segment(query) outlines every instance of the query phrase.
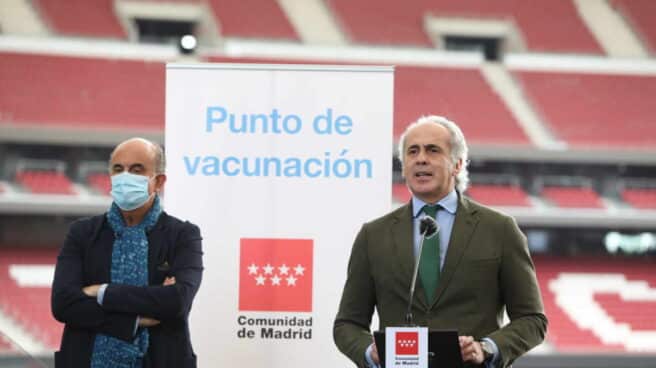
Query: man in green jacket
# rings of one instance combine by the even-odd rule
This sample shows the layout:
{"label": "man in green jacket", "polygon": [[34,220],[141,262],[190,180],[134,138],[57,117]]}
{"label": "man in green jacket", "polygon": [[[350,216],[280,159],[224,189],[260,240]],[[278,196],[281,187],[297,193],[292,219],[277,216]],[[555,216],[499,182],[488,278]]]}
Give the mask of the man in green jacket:
{"label": "man in green jacket", "polygon": [[[507,367],[518,357],[543,341],[547,325],[534,267],[526,242],[514,219],[475,202],[462,195],[468,184],[467,161],[468,149],[463,134],[456,124],[442,117],[429,116],[421,118],[406,129],[399,142],[399,156],[403,165],[403,175],[412,194],[411,201],[388,214],[363,225],[355,240],[350,258],[347,277],[333,331],[336,346],[359,367],[376,367],[380,362],[377,348],[369,331],[374,307],[378,313],[381,328],[404,325],[415,259],[419,252],[419,223],[424,216],[433,216],[438,226],[438,234],[426,239],[423,247],[416,292],[411,304],[415,324],[433,329],[458,329],[461,354],[466,366]],[[502,327],[504,311],[511,322]]]}

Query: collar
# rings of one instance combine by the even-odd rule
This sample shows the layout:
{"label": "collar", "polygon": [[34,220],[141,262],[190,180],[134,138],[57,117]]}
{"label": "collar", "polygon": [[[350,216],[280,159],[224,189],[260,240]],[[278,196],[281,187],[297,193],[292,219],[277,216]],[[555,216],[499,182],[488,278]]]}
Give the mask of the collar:
{"label": "collar", "polygon": [[[439,204],[448,212],[453,215],[455,215],[457,209],[458,203],[458,195],[455,189],[454,189],[436,203]],[[420,214],[422,209],[427,203],[413,195],[412,198],[412,204],[413,218],[417,218]]]}

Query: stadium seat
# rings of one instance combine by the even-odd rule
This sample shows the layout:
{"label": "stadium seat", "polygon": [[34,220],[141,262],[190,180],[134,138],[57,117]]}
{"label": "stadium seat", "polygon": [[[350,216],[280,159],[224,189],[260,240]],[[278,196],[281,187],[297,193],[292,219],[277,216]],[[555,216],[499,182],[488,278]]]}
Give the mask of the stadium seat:
{"label": "stadium seat", "polygon": [[611,4],[620,12],[638,35],[652,55],[656,53],[656,29],[653,24],[656,20],[656,3],[652,0],[611,0]]}
{"label": "stadium seat", "polygon": [[64,173],[55,171],[35,170],[25,170],[17,173],[15,178],[17,182],[34,194],[75,194],[72,183],[68,177],[66,177]]}
{"label": "stadium seat", "polygon": [[9,340],[4,336],[0,335],[0,354],[11,352],[15,351],[15,349]]}
{"label": "stadium seat", "polygon": [[89,185],[99,193],[105,195],[109,195],[111,188],[111,181],[109,175],[106,173],[94,173],[87,176],[87,181]]}
{"label": "stadium seat", "polygon": [[[362,44],[430,47],[432,43],[424,29],[424,16],[464,18],[475,19],[510,19],[519,27],[529,50],[545,52],[561,52],[595,54],[601,54],[602,50],[580,18],[572,0],[553,0],[546,2],[539,2],[508,0],[472,0],[468,1],[456,0],[413,0],[409,1],[379,0],[332,0],[327,3],[343,26],[345,32],[354,42]],[[554,20],[558,20],[558,26],[554,28]]]}
{"label": "stadium seat", "polygon": [[114,10],[114,0],[67,0],[65,6],[58,0],[35,0],[33,3],[36,9],[52,28],[57,33],[65,35],[111,38],[115,38],[126,39],[126,34],[119,22]]}
{"label": "stadium seat", "polygon": [[164,86],[165,82],[164,63],[153,62],[55,56],[28,54],[0,53],[0,111],[3,112],[0,124],[10,124],[18,128],[24,125],[44,127],[111,130],[164,131]]}
{"label": "stadium seat", "polygon": [[595,295],[595,299],[606,311],[610,313],[617,322],[627,324],[634,330],[641,330],[656,331],[656,319],[654,315],[656,304],[654,301],[628,301],[621,298],[618,294],[612,293],[599,293]]}
{"label": "stadium seat", "polygon": [[656,93],[656,76],[605,74],[519,71],[514,73],[519,78],[526,94],[542,114],[543,119],[558,137],[573,147],[617,148],[632,149],[640,148],[653,149],[656,145],[656,126],[653,122],[653,97]]}
{"label": "stadium seat", "polygon": [[454,68],[439,68],[400,66],[395,71],[394,135],[397,139],[408,124],[423,115],[435,114],[445,116],[459,124],[470,144],[487,144],[530,145],[528,139],[516,120],[499,97],[488,84],[478,69]]}
{"label": "stadium seat", "polygon": [[473,184],[467,189],[467,194],[476,200],[486,205],[495,206],[507,206],[530,207],[531,205],[528,196],[521,187],[517,186],[509,185],[477,184]]}
{"label": "stadium seat", "polygon": [[399,203],[408,203],[411,197],[411,194],[405,183],[394,183],[392,189],[392,195],[394,200]]}
{"label": "stadium seat", "polygon": [[210,4],[220,26],[220,32],[225,37],[267,39],[299,41],[299,37],[276,0],[210,0]]}
{"label": "stadium seat", "polygon": [[10,274],[10,268],[17,265],[22,266],[30,265],[45,266],[54,266],[56,262],[57,249],[36,249],[0,248],[0,283],[3,289],[0,295],[0,306],[7,315],[14,319],[29,333],[50,348],[54,349],[59,346],[63,326],[52,317],[50,310],[50,286],[51,280],[42,280],[38,285],[20,285],[17,281],[15,275]]}
{"label": "stadium seat", "polygon": [[[585,352],[589,353],[600,352],[627,351],[626,347],[615,343],[607,344],[602,340],[608,340],[609,336],[598,336],[589,329],[579,326],[579,322],[561,305],[568,305],[568,300],[557,300],[571,298],[565,291],[559,291],[558,287],[554,288],[554,281],[561,275],[590,275],[594,278],[598,278],[602,274],[614,274],[624,278],[628,281],[646,282],[652,289],[656,287],[656,277],[653,270],[656,265],[653,259],[635,258],[631,259],[586,257],[584,261],[579,257],[533,256],[534,261],[545,308],[546,313],[549,319],[549,328],[547,334],[547,339],[558,352]],[[593,298],[601,307],[603,311],[618,323],[627,323],[637,331],[649,329],[654,332],[653,314],[655,302],[623,302],[616,293],[595,293]],[[581,313],[586,313],[589,308],[597,308],[590,304],[578,305]],[[651,344],[651,351],[656,351],[656,342]],[[610,335],[620,331],[609,331]],[[632,312],[632,317],[626,314]]]}
{"label": "stadium seat", "polygon": [[598,194],[593,189],[585,187],[571,187],[549,186],[543,187],[542,194],[543,198],[548,200],[556,206],[566,208],[602,208],[604,207]]}
{"label": "stadium seat", "polygon": [[627,188],[621,192],[621,196],[624,201],[632,206],[632,207],[642,209],[656,209],[656,189],[633,189]]}

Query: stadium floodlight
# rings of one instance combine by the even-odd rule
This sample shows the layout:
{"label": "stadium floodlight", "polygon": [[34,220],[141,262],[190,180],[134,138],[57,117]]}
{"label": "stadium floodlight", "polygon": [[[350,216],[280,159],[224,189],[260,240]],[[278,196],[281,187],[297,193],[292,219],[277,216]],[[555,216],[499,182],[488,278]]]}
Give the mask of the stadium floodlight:
{"label": "stadium floodlight", "polygon": [[180,50],[183,54],[190,54],[194,52],[197,46],[197,40],[195,36],[188,34],[181,37],[179,42],[179,46]]}

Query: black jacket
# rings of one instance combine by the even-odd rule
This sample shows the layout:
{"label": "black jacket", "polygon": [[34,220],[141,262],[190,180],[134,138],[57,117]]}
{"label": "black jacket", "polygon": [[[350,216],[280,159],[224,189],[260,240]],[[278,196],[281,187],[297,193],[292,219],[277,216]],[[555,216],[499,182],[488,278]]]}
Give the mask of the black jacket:
{"label": "black jacket", "polygon": [[[104,215],[81,219],[72,224],[57,260],[52,290],[52,313],[57,320],[65,324],[60,350],[55,353],[55,366],[59,368],[89,367],[96,334],[100,333],[128,341],[133,341],[136,316],[150,317],[162,321],[159,325],[149,328],[150,340],[149,348],[144,360],[144,367],[152,368],[181,367],[196,367],[196,358],[191,345],[188,318],[193,299],[200,285],[203,272],[200,228],[162,212],[156,224],[147,234],[149,243],[148,258],[149,286],[141,287],[110,283],[110,274],[112,251],[115,235]],[[102,306],[81,291],[84,286],[108,283]],[[166,276],[175,276],[176,284],[172,286],[161,286]]]}

